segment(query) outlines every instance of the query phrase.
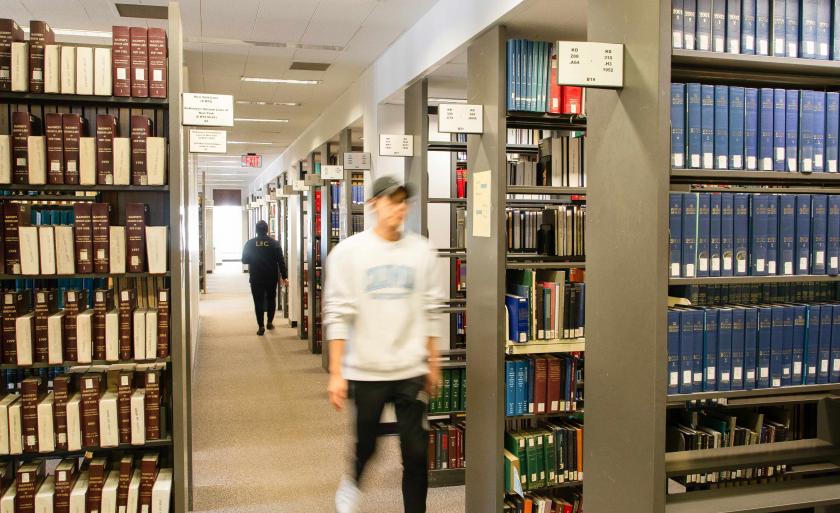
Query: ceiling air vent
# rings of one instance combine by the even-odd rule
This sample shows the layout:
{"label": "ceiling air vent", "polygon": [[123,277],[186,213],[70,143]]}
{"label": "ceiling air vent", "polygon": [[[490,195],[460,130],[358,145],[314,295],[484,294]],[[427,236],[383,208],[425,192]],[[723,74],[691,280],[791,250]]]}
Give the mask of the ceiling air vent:
{"label": "ceiling air vent", "polygon": [[168,19],[168,6],[131,4],[123,3],[116,3],[115,5],[121,17],[155,19]]}
{"label": "ceiling air vent", "polygon": [[325,71],[329,68],[330,64],[326,63],[300,62],[292,62],[289,70],[315,71]]}

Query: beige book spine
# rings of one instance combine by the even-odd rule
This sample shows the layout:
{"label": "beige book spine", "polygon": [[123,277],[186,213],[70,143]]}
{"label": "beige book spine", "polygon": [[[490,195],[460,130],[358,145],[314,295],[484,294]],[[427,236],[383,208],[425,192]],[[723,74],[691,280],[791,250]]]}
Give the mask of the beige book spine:
{"label": "beige book spine", "polygon": [[80,404],[81,402],[81,394],[76,392],[67,402],[66,408],[67,410],[67,423],[68,451],[79,451],[82,447],[81,418]]}
{"label": "beige book spine", "polygon": [[81,185],[96,185],[96,145],[94,137],[80,137],[79,144],[79,177]]}
{"label": "beige book spine", "polygon": [[125,226],[110,226],[110,235],[109,240],[110,252],[109,256],[110,260],[110,273],[115,274],[124,274],[126,271],[126,251],[125,230]]}
{"label": "beige book spine", "polygon": [[77,359],[78,363],[92,363],[93,343],[92,337],[93,335],[93,310],[89,309],[77,315]]}
{"label": "beige book spine", "polygon": [[147,358],[146,349],[146,314],[147,310],[143,308],[139,308],[133,311],[133,340],[134,360],[143,360]]}
{"label": "beige book spine", "polygon": [[15,513],[16,484],[17,483],[13,482],[0,499],[0,513]]}
{"label": "beige book spine", "polygon": [[100,447],[116,447],[119,443],[119,430],[118,415],[117,394],[113,391],[109,391],[104,394],[100,400],[99,407]]}
{"label": "beige book spine", "polygon": [[55,451],[56,440],[55,435],[53,411],[54,400],[54,396],[53,392],[49,392],[45,397],[38,405],[37,409],[38,421],[38,450],[42,453]]}
{"label": "beige book spine", "polygon": [[22,404],[20,400],[16,400],[9,408],[9,454],[14,455],[22,454],[23,450],[22,419]]}
{"label": "beige book spine", "polygon": [[133,392],[131,399],[131,443],[134,445],[143,445],[146,443],[145,432],[145,389],[138,389]]}
{"label": "beige book spine", "polygon": [[145,331],[146,338],[145,346],[146,359],[155,359],[157,352],[157,346],[158,338],[157,340],[158,322],[158,310],[151,308],[146,311],[146,333]]}
{"label": "beige book spine", "polygon": [[76,48],[72,46],[61,45],[60,50],[61,57],[60,92],[63,94],[76,94]]}
{"label": "beige book spine", "polygon": [[63,333],[64,311],[51,315],[48,319],[48,364],[59,364],[63,363]]}
{"label": "beige book spine", "polygon": [[60,49],[60,45],[45,45],[44,50],[44,93],[60,93],[60,70],[61,64]]}
{"label": "beige book spine", "polygon": [[131,151],[130,146],[130,138],[124,137],[115,137],[113,140],[113,157],[114,185],[129,185],[131,177],[130,164]]}
{"label": "beige book spine", "polygon": [[102,96],[112,96],[112,56],[111,48],[103,47],[96,47],[94,51],[94,94]]}
{"label": "beige book spine", "polygon": [[73,227],[68,225],[59,225],[55,226],[56,268],[56,272],[60,275],[75,274],[75,259],[74,250]]}
{"label": "beige book spine", "polygon": [[28,168],[28,179],[30,185],[41,185],[46,184],[46,140],[45,136],[28,136],[27,146]]}
{"label": "beige book spine", "polygon": [[147,177],[147,181],[148,185],[165,185],[166,181],[166,145],[165,138],[161,137],[147,137],[146,141]]}
{"label": "beige book spine", "polygon": [[48,225],[38,227],[40,260],[41,274],[56,274],[56,251],[54,226]]}
{"label": "beige book spine", "polygon": [[172,492],[173,478],[173,470],[170,468],[164,468],[159,471],[152,489],[152,504],[151,513],[169,513],[170,509],[170,500]]}
{"label": "beige book spine", "polygon": [[115,308],[106,313],[106,360],[112,362],[119,361],[119,311]]}
{"label": "beige book spine", "polygon": [[87,513],[86,508],[88,486],[89,484],[89,476],[88,471],[84,471],[79,474],[70,496],[70,513]]}
{"label": "beige book spine", "polygon": [[12,157],[11,152],[11,137],[7,134],[0,134],[0,184],[10,184],[12,175],[11,166],[11,161]]}
{"label": "beige book spine", "polygon": [[15,322],[16,332],[16,339],[17,365],[32,365],[33,361],[33,313],[29,313],[17,318]]}
{"label": "beige book spine", "polygon": [[133,513],[138,512],[140,481],[140,470],[135,470],[129,485],[127,507],[126,511],[129,513]]}
{"label": "beige book spine", "polygon": [[24,42],[12,42],[11,51],[11,90],[14,92],[28,92],[29,84],[29,67],[28,44]]}
{"label": "beige book spine", "polygon": [[83,95],[93,95],[94,91],[94,65],[93,48],[80,46],[76,48],[76,94]]}
{"label": "beige book spine", "polygon": [[35,275],[40,274],[40,259],[38,230],[38,226],[20,226],[18,230],[19,242],[19,248],[21,264],[21,274],[26,275]]}
{"label": "beige book spine", "polygon": [[164,274],[167,269],[167,245],[168,227],[164,226],[146,226],[146,238],[148,269],[150,274]]}
{"label": "beige book spine", "polygon": [[47,476],[38,491],[35,497],[35,513],[54,513],[55,491],[55,480],[54,476]]}
{"label": "beige book spine", "polygon": [[19,398],[19,394],[6,394],[0,402],[0,455],[6,455],[10,454],[10,408]]}
{"label": "beige book spine", "polygon": [[100,513],[118,513],[117,508],[117,494],[119,482],[119,470],[111,470],[107,477],[102,490]]}

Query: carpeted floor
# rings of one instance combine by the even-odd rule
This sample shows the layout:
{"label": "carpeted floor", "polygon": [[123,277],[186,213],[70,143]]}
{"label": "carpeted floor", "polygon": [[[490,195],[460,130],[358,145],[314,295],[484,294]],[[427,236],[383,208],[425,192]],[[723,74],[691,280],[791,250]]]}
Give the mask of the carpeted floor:
{"label": "carpeted floor", "polygon": [[[286,320],[277,319],[278,329],[264,337],[257,337],[247,276],[241,272],[238,264],[225,264],[208,277],[208,293],[201,298],[201,337],[198,345],[193,387],[194,511],[226,513],[333,513],[335,487],[348,464],[351,432],[348,413],[335,413],[326,400],[327,375],[320,367],[320,355],[311,355]],[[397,438],[381,438],[378,453],[365,477],[362,513],[402,511],[400,486],[401,466]],[[464,487],[430,489],[428,504],[428,513],[459,513],[464,511]]]}

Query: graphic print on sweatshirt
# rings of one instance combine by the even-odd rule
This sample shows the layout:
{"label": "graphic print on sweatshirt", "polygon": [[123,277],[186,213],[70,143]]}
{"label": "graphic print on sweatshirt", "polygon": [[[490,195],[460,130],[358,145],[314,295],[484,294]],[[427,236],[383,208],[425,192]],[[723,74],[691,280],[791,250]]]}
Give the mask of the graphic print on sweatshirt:
{"label": "graphic print on sweatshirt", "polygon": [[366,269],[366,283],[365,290],[371,299],[380,300],[394,300],[405,299],[413,292],[415,285],[414,269],[410,267],[402,265],[381,265]]}

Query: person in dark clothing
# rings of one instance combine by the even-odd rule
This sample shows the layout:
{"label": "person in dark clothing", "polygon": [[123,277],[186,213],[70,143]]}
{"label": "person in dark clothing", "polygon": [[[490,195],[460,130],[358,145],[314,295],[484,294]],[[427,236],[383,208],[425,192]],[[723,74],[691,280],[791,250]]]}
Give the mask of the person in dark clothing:
{"label": "person in dark clothing", "polygon": [[[254,302],[258,326],[257,335],[264,335],[266,326],[269,330],[274,329],[273,322],[276,309],[276,298],[278,279],[282,278],[283,286],[288,286],[287,271],[285,260],[279,242],[268,236],[268,226],[266,222],[261,220],[256,223],[256,229],[257,237],[250,239],[244,246],[241,263],[249,265],[250,285]],[[264,322],[264,314],[267,314],[267,326]]]}

